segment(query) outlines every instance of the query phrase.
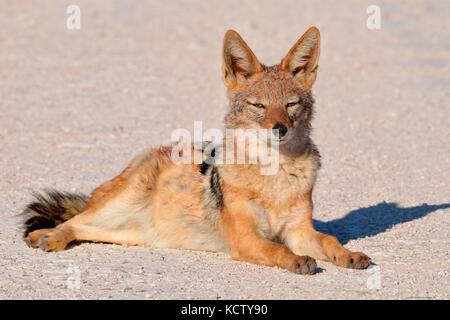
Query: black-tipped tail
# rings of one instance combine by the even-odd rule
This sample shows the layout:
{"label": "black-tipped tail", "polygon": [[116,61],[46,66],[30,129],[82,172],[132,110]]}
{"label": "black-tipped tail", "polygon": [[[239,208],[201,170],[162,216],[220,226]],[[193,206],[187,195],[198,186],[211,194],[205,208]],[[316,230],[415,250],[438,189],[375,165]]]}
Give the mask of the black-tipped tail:
{"label": "black-tipped tail", "polygon": [[53,228],[80,213],[86,208],[89,198],[85,195],[50,190],[43,193],[34,193],[35,200],[26,206],[26,207],[22,213],[25,219],[24,224],[24,237],[34,230],[46,228]]}

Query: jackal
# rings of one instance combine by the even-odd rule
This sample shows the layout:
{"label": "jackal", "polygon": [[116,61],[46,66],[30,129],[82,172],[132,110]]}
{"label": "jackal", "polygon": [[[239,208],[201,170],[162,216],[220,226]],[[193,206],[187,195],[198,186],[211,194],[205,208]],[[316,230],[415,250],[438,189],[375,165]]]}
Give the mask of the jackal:
{"label": "jackal", "polygon": [[72,241],[90,241],[167,248],[228,252],[234,259],[283,268],[299,274],[313,274],[316,269],[315,259],[326,260],[343,267],[361,269],[369,266],[370,258],[361,252],[352,252],[343,247],[335,237],[315,231],[312,218],[313,209],[312,192],[320,162],[320,155],[310,136],[314,102],[311,90],[317,76],[320,42],[320,34],[318,28],[312,27],[304,33],[278,65],[264,66],[236,31],[230,30],[226,32],[223,43],[223,77],[227,90],[230,108],[225,118],[225,128],[230,129],[273,129],[279,141],[279,170],[273,175],[261,175],[259,163],[247,164],[176,163],[172,159],[173,145],[155,148],[138,156],[116,177],[100,186],[89,196],[54,191],[36,195],[37,199],[26,207],[24,238],[31,247],[51,251],[61,251]]}

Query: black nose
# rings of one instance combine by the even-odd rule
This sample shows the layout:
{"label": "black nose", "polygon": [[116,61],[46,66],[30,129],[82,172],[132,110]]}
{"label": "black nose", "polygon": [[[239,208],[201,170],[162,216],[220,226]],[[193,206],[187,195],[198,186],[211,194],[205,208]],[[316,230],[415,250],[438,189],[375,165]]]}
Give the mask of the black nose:
{"label": "black nose", "polygon": [[272,129],[273,134],[277,137],[280,138],[284,137],[288,131],[288,128],[284,125],[280,123],[277,123]]}

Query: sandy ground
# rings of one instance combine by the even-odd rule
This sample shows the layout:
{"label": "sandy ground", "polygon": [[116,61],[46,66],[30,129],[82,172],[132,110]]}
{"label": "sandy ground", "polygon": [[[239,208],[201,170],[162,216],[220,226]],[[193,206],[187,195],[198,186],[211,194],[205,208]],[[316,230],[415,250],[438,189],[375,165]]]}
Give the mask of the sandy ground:
{"label": "sandy ground", "polygon": [[[446,1],[377,1],[381,8],[381,30],[366,29],[366,8],[372,1],[205,1],[36,1],[6,0],[0,2],[0,215],[0,298],[212,298],[273,298],[278,299],[335,298],[450,298],[450,194],[449,190],[450,62],[450,3]],[[204,128],[220,127],[227,106],[220,74],[220,56],[221,40],[226,29],[233,28],[240,32],[264,63],[277,63],[302,33],[311,25],[317,25],[322,31],[322,53],[318,79],[314,91],[317,99],[314,137],[323,155],[323,165],[314,194],[318,227],[337,235],[349,248],[366,252],[378,265],[364,271],[346,270],[319,261],[321,272],[313,276],[300,276],[281,270],[232,261],[222,254],[168,250],[85,243],[61,253],[46,253],[28,248],[21,238],[17,215],[30,197],[31,191],[51,187],[72,191],[90,192],[95,186],[114,175],[135,155],[147,147],[169,140],[174,128],[193,128],[193,120],[203,120]],[[81,6],[81,30],[67,30],[65,9],[71,3]]]}

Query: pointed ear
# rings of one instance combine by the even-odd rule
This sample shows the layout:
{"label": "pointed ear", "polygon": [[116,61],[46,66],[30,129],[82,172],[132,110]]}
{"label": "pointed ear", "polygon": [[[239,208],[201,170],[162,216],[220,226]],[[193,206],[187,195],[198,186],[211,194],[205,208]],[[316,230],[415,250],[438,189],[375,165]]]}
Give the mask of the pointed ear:
{"label": "pointed ear", "polygon": [[281,63],[281,69],[290,72],[308,88],[311,88],[316,78],[316,76],[320,51],[320,32],[316,27],[312,27],[307,30],[291,49]]}
{"label": "pointed ear", "polygon": [[237,32],[233,30],[228,30],[224,36],[223,47],[223,77],[224,81],[227,86],[232,86],[239,80],[245,79],[255,73],[263,71],[263,67],[249,47]]}

